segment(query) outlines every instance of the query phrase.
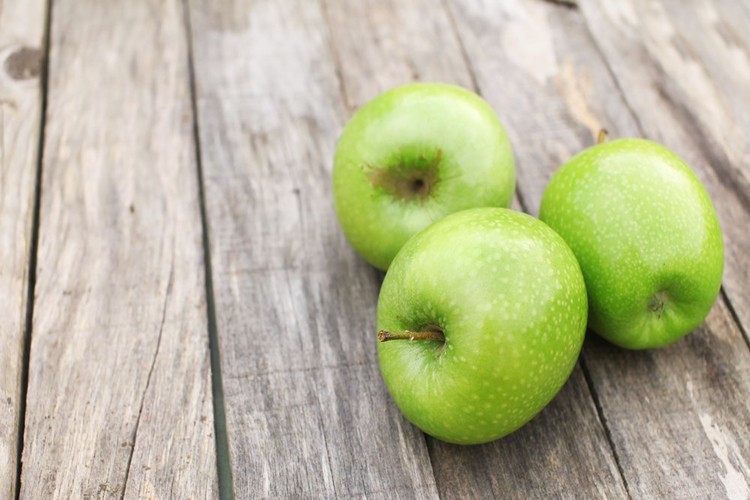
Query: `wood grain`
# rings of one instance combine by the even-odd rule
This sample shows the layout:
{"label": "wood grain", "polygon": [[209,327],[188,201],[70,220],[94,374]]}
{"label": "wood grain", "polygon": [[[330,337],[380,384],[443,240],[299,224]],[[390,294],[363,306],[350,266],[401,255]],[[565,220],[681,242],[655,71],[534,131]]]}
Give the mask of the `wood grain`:
{"label": "wood grain", "polygon": [[0,390],[0,498],[13,498],[16,490],[17,457],[22,391],[22,369],[26,320],[30,262],[32,247],[32,225],[41,118],[41,76],[43,64],[43,40],[45,20],[45,1],[10,0],[0,4],[0,318]]}
{"label": "wood grain", "polygon": [[[486,83],[489,98],[501,115],[513,112],[510,131],[517,154],[519,177],[536,174],[525,166],[531,163],[548,161],[549,156],[558,152],[540,147],[552,135],[555,143],[575,144],[582,137],[590,136],[565,114],[566,108],[555,88],[537,95],[535,81],[528,82],[526,72],[512,69],[507,54],[520,47],[532,50],[531,54],[514,55],[520,58],[534,57],[534,48],[529,48],[547,27],[532,24],[528,16],[545,16],[546,10],[532,2],[463,2],[455,18],[437,1],[422,0],[413,2],[327,2],[333,40],[345,89],[351,103],[359,106],[386,89],[415,79],[456,83],[471,88],[478,77],[482,91]],[[533,422],[507,438],[481,447],[460,447],[427,438],[433,468],[441,496],[452,498],[515,498],[581,494],[599,497],[622,497],[625,491],[582,372],[577,368],[566,388]],[[539,123],[549,103],[554,103],[561,118],[552,124]],[[473,75],[473,66],[467,66],[463,50],[471,61],[478,58],[484,62],[477,67],[484,73]],[[487,75],[500,61],[509,66],[501,74]],[[537,136],[529,140],[519,132],[537,128]],[[457,39],[454,22],[463,37]],[[429,22],[425,22],[424,12],[430,12]],[[480,41],[474,33],[489,37]],[[570,42],[566,49],[579,50]],[[562,34],[566,26],[557,29]],[[502,45],[504,38],[510,45]]]}
{"label": "wood grain", "polygon": [[750,11],[746,3],[729,0],[714,2],[702,0],[657,2],[630,0],[616,3],[580,2],[594,38],[619,82],[628,105],[639,118],[645,135],[671,148],[691,166],[705,185],[715,204],[724,235],[726,261],[723,286],[747,334],[750,330],[750,286],[746,278],[750,273],[750,181],[750,48],[745,27],[750,23]]}
{"label": "wood grain", "polygon": [[[661,371],[657,377],[647,363],[637,364],[638,354],[616,349],[590,335],[583,357],[601,414],[613,441],[616,455],[630,494],[639,497],[720,497],[741,490],[746,472],[748,437],[740,428],[748,421],[746,404],[750,357],[746,346],[729,316],[721,299],[703,328],[669,349],[640,355],[661,360]],[[634,115],[591,38],[579,11],[542,2],[528,3],[507,2],[491,11],[487,4],[468,0],[455,0],[452,4],[457,25],[482,93],[497,107],[506,122],[519,159],[519,187],[527,207],[536,214],[545,183],[557,167],[578,151],[592,145],[594,132],[603,125],[615,136],[642,136],[642,117]],[[685,396],[685,384],[688,379],[701,388]],[[726,469],[731,488],[727,489],[719,472]]]}
{"label": "wood grain", "polygon": [[22,498],[118,498],[207,497],[216,496],[216,468],[200,214],[183,11],[179,1],[109,2],[61,0],[54,3],[52,14],[49,92],[44,150],[40,235],[21,490]]}
{"label": "wood grain", "polygon": [[197,0],[190,1],[202,157],[230,455],[237,498],[335,497],[408,498],[437,496],[423,435],[405,422],[391,402],[381,381],[376,359],[375,307],[381,275],[357,258],[342,236],[333,211],[330,175],[335,141],[348,114],[341,96],[323,12],[318,3],[288,0],[240,2]]}

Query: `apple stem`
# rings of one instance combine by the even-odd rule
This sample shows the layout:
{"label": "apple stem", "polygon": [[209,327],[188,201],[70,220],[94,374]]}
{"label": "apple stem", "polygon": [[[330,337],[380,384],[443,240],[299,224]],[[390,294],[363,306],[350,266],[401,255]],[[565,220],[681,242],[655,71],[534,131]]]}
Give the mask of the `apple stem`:
{"label": "apple stem", "polygon": [[432,340],[444,342],[445,341],[445,337],[442,331],[438,330],[434,330],[420,331],[416,332],[407,330],[403,331],[392,332],[384,330],[380,330],[378,333],[378,340],[381,342],[392,340],[407,340],[411,341],[416,340]]}
{"label": "apple stem", "polygon": [[604,143],[607,142],[608,138],[608,134],[609,134],[607,130],[603,128],[601,128],[598,133],[596,139],[596,143],[599,145]]}

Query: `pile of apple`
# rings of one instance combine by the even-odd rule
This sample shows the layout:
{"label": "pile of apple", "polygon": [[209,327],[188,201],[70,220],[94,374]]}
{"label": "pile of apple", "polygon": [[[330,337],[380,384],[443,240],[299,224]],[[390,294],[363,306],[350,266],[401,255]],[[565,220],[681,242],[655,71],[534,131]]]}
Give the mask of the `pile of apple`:
{"label": "pile of apple", "polygon": [[719,291],[723,267],[723,241],[715,210],[704,187],[686,164],[664,146],[643,139],[624,139],[601,143],[578,154],[557,170],[544,191],[539,219],[509,209],[515,188],[514,157],[504,129],[491,107],[477,95],[462,88],[442,84],[411,84],[388,91],[362,107],[350,120],[338,141],[333,173],[336,212],[346,237],[365,260],[387,272],[379,296],[377,317],[379,362],[385,383],[403,414],[426,433],[450,443],[479,444],[505,436],[525,424],[555,396],[572,372],[579,355],[587,327],[618,346],[633,349],[657,348],[674,342],[698,326],[707,315]]}

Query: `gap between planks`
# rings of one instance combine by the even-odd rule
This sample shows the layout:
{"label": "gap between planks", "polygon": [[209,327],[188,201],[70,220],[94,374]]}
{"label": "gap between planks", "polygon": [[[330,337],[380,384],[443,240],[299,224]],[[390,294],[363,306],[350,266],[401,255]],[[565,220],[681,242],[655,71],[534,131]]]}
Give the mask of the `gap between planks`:
{"label": "gap between planks", "polygon": [[31,340],[33,332],[34,297],[35,293],[37,260],[40,228],[40,215],[44,151],[44,143],[47,105],[51,23],[52,13],[52,0],[45,0],[43,39],[42,69],[40,76],[40,95],[39,128],[36,159],[31,228],[31,240],[27,273],[27,288],[25,320],[23,336],[23,349],[21,369],[21,381],[19,399],[19,416],[17,432],[15,499],[19,500],[20,496],[23,465],[22,461],[26,415],[26,401],[28,389],[28,384]]}
{"label": "gap between planks", "polygon": [[207,324],[209,339],[212,395],[214,418],[214,434],[215,438],[219,499],[224,500],[231,500],[235,498],[227,431],[221,364],[220,347],[218,336],[213,280],[213,272],[211,262],[210,239],[205,197],[205,192],[200,135],[199,112],[196,99],[196,91],[192,25],[190,7],[187,0],[181,0],[184,16],[185,31],[187,38],[188,71],[193,123],[193,137],[195,148],[195,157],[202,235],[202,243],[204,254],[205,283],[207,306]]}

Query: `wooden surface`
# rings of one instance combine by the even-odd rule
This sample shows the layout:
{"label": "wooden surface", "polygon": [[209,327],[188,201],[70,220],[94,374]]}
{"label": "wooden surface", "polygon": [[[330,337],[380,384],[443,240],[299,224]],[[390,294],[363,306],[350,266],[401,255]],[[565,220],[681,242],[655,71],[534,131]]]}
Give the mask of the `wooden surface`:
{"label": "wooden surface", "polygon": [[19,444],[18,439],[23,410],[23,364],[28,292],[30,283],[30,260],[32,255],[34,196],[37,171],[41,114],[41,82],[43,41],[45,22],[44,2],[40,0],[0,3],[0,315],[3,319],[0,323],[0,498],[12,498],[15,494]]}
{"label": "wooden surface", "polygon": [[69,0],[54,3],[51,21],[48,88],[41,185],[41,211],[20,494],[25,498],[60,498],[108,496],[134,498],[169,495],[178,498],[213,496],[217,487],[201,225],[184,16],[179,1],[128,2],[104,6],[101,2]]}
{"label": "wooden surface", "polygon": [[[3,0],[0,7],[0,303],[5,318],[0,329],[0,498],[439,498],[750,498],[750,90],[750,5],[732,0],[623,0],[619,2],[519,0],[362,0],[141,0],[130,2]],[[425,436],[400,415],[379,376],[375,342],[375,308],[382,275],[358,258],[341,234],[332,206],[330,175],[336,138],[353,111],[383,90],[411,81],[446,81],[483,94],[505,123],[517,159],[517,208],[536,215],[545,184],[558,166],[590,144],[601,126],[613,136],[640,136],[663,142],[691,165],[714,199],[725,236],[726,262],[722,293],[705,323],[687,338],[659,351],[628,352],[589,335],[578,366],[562,391],[536,419],[511,436],[483,446],[455,447]]]}

